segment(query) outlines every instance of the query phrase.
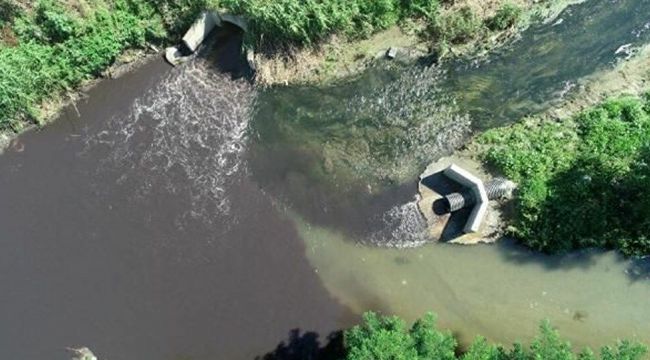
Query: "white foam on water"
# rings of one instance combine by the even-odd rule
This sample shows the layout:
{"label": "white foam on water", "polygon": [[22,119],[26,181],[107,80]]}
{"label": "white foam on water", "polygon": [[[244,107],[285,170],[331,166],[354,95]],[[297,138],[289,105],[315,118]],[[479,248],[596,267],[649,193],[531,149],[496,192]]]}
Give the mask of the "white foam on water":
{"label": "white foam on water", "polygon": [[355,127],[355,138],[362,134],[352,145],[364,142],[371,145],[366,147],[366,156],[361,156],[345,151],[344,156],[358,174],[365,174],[369,177],[397,179],[401,181],[409,179],[420,170],[421,166],[439,157],[447,155],[462,145],[471,134],[471,123],[469,115],[459,107],[454,98],[442,87],[443,79],[448,75],[441,68],[433,66],[427,67],[416,66],[403,70],[399,77],[383,85],[372,89],[370,93],[357,95],[347,99],[344,112],[328,116],[346,119],[350,125]]}
{"label": "white foam on water", "polygon": [[632,33],[636,38],[640,38],[644,33],[650,30],[650,21],[646,23],[643,26],[638,29],[633,30]]}
{"label": "white foam on water", "polygon": [[382,221],[384,225],[382,229],[371,234],[366,241],[375,246],[395,248],[409,248],[418,247],[424,245],[429,239],[426,232],[427,228],[426,221],[419,211],[417,203],[417,199],[405,204],[400,204],[393,207],[387,211],[382,215]]}
{"label": "white foam on water", "polygon": [[[155,192],[163,191],[169,194],[189,197],[190,207],[181,216],[209,222],[219,215],[227,214],[231,206],[225,188],[236,179],[244,169],[242,155],[245,149],[247,128],[256,95],[251,84],[244,80],[231,80],[229,75],[220,73],[205,60],[199,58],[181,67],[175,69],[155,88],[135,100],[126,117],[120,116],[110,120],[105,130],[89,139],[88,146],[103,144],[110,146],[110,153],[100,166],[100,174],[115,173],[117,184],[128,184],[135,188],[134,198],[143,199]],[[178,227],[183,223],[183,219],[177,219]]]}

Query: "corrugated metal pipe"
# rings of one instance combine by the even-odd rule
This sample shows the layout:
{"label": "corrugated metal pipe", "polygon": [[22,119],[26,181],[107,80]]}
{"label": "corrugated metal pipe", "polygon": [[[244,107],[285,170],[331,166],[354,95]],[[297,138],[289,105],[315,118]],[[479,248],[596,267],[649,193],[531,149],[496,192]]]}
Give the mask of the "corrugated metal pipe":
{"label": "corrugated metal pipe", "polygon": [[[491,200],[506,198],[510,197],[516,186],[513,182],[503,178],[496,178],[485,184],[485,189],[488,199]],[[457,192],[455,193],[450,193],[444,197],[447,211],[452,212],[459,210],[466,207],[472,206],[475,204],[476,200],[470,192],[463,192],[461,193]]]}

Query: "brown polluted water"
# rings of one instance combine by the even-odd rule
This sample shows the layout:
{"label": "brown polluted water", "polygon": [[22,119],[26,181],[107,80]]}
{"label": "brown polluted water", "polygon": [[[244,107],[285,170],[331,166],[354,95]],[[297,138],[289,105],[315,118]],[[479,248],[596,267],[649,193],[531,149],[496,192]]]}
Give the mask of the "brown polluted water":
{"label": "brown polluted water", "polygon": [[[120,79],[103,81],[76,105],[80,115],[72,108],[66,109],[57,121],[43,129],[24,133],[0,158],[0,288],[0,354],[6,359],[69,359],[64,347],[88,346],[102,359],[252,359],[272,351],[296,329],[321,335],[304,339],[324,343],[329,333],[354,322],[355,317],[327,293],[304,255],[304,246],[292,224],[277,213],[269,197],[247,178],[245,167],[239,166],[246,137],[247,112],[256,95],[248,82],[213,68],[215,62],[197,58],[186,67],[172,68],[157,59]],[[226,51],[227,41],[214,52]]]}

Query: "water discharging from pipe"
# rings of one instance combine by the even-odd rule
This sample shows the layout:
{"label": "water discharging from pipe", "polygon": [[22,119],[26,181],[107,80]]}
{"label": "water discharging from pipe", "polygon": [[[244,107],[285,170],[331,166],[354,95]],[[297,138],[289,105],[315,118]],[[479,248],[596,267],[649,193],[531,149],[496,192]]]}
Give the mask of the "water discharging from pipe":
{"label": "water discharging from pipe", "polygon": [[173,194],[183,193],[189,196],[191,206],[184,217],[198,218],[205,223],[228,213],[230,205],[225,187],[245,169],[242,165],[242,157],[247,141],[246,132],[255,97],[255,93],[250,82],[243,80],[233,81],[229,75],[216,71],[207,59],[197,58],[173,71],[157,86],[136,100],[129,110],[127,117],[115,117],[109,121],[105,130],[88,139],[87,147],[106,146],[107,156],[99,165],[99,172],[104,176],[113,176],[117,185],[137,188],[135,199],[142,199],[157,189],[163,189]]}

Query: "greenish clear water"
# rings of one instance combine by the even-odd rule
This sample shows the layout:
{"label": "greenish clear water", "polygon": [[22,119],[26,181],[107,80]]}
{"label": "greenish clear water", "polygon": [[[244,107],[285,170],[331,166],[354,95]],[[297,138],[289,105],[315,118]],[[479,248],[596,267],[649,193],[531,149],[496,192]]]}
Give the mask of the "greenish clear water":
{"label": "greenish clear water", "polygon": [[478,333],[504,343],[531,338],[540,319],[549,318],[577,345],[600,345],[622,337],[650,341],[649,280],[639,266],[611,253],[588,252],[561,257],[543,257],[512,245],[462,247],[434,244],[412,249],[372,247],[368,243],[401,247],[422,243],[425,226],[413,202],[416,176],[430,162],[462,145],[472,131],[505,124],[548,108],[579,86],[580,78],[612,67],[625,56],[616,52],[623,44],[642,45],[650,40],[650,0],[595,0],[568,8],[552,23],[535,25],[511,44],[480,60],[460,60],[435,68],[415,62],[381,62],[358,77],[333,86],[274,88],[259,95],[258,109],[251,126],[255,141],[251,144],[249,165],[255,178],[267,192],[287,206],[287,216],[293,220],[307,246],[307,256],[330,293],[357,312],[373,309],[399,314],[411,320],[429,310],[439,313],[442,326],[455,330],[466,342]]}
{"label": "greenish clear water", "polygon": [[510,244],[475,246],[458,246],[434,244],[409,249],[375,248],[355,243],[353,238],[332,229],[308,224],[297,217],[293,217],[307,246],[307,256],[326,287],[338,300],[358,313],[369,310],[398,315],[412,321],[429,310],[439,314],[439,326],[453,330],[466,345],[478,334],[507,345],[515,341],[529,342],[536,333],[540,320],[547,318],[578,348],[589,346],[596,348],[622,338],[640,340],[650,344],[650,312],[647,305],[650,298],[650,279],[645,271],[614,253],[589,252],[553,257],[535,254]]}
{"label": "greenish clear water", "polygon": [[650,36],[647,26],[650,0],[611,1],[595,0],[568,8],[554,22],[532,26],[517,41],[482,59],[455,61],[438,67],[428,67],[429,60],[393,62],[381,61],[358,77],[328,87],[278,87],[262,92],[258,99],[257,112],[250,128],[256,140],[250,146],[253,174],[260,182],[298,204],[306,193],[322,192],[333,207],[338,202],[349,203],[353,197],[356,204],[367,203],[369,197],[413,180],[426,164],[462,145],[473,129],[481,129],[511,122],[545,109],[575,87],[577,79],[611,66],[623,56],[615,53],[619,46],[630,43],[636,45],[646,43]]}
{"label": "greenish clear water", "polygon": [[570,7],[556,20],[532,27],[524,33],[520,40],[481,61],[461,61],[451,66],[445,87],[452,90],[465,111],[470,111],[476,127],[483,128],[496,126],[517,120],[521,117],[547,109],[555,100],[562,97],[575,85],[577,80],[600,69],[608,67],[625,56],[621,53],[615,54],[619,47],[625,44],[633,46],[646,43],[650,37],[649,21],[650,2],[646,0],[610,1],[597,0]]}

